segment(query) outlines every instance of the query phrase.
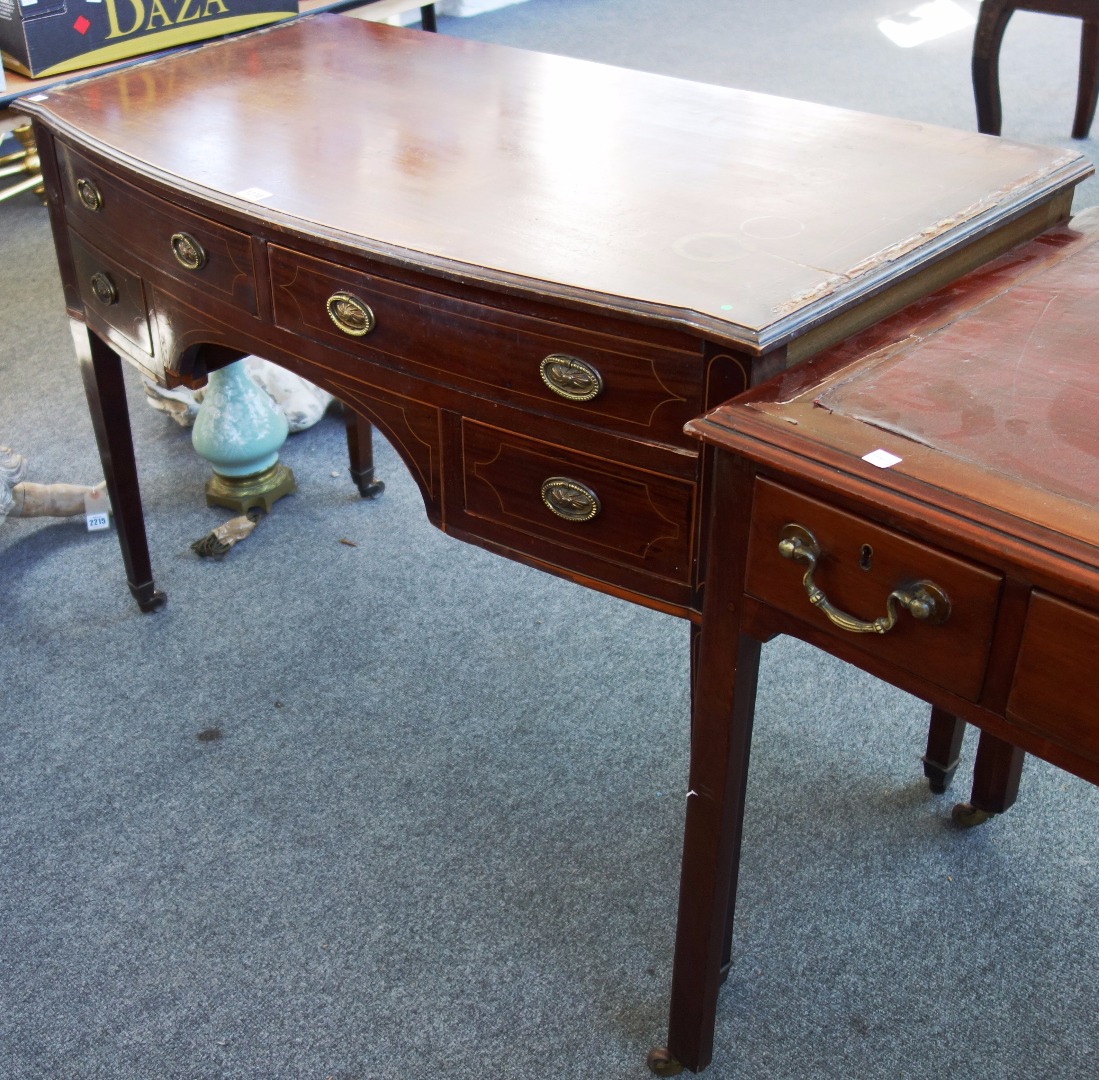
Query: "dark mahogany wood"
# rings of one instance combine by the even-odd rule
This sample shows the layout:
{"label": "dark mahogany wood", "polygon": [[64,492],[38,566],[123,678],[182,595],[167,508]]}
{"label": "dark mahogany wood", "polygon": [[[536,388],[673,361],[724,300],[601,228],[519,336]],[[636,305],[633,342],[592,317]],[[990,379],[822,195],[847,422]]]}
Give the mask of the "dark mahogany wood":
{"label": "dark mahogany wood", "polygon": [[937,794],[945,793],[949,789],[958,766],[966,727],[965,720],[937,707],[932,707],[927,746],[923,760],[925,776],[928,780],[930,789]]}
{"label": "dark mahogany wood", "polygon": [[138,484],[138,477],[133,445],[129,430],[129,416],[121,361],[118,355],[96,335],[88,332],[83,324],[74,320],[72,324],[73,337],[112,508],[114,514],[129,588],[142,611],[151,612],[163,606],[166,598],[154,585]]}
{"label": "dark mahogany wood", "polygon": [[999,136],[1002,126],[1002,115],[999,81],[999,58],[1003,37],[1011,16],[1018,10],[1074,17],[1082,20],[1077,102],[1072,131],[1073,138],[1083,139],[1089,136],[1099,97],[1099,3],[1095,0],[983,0],[979,11],[972,57],[972,76],[979,132]]}
{"label": "dark mahogany wood", "polygon": [[345,417],[349,457],[349,472],[362,497],[370,499],[376,498],[384,492],[384,482],[376,478],[372,442],[373,433],[372,424],[352,409],[345,406]]}
{"label": "dark mahogany wood", "polygon": [[[309,17],[63,87],[22,106],[34,117],[69,316],[92,343],[90,395],[129,577],[146,607],[155,597],[117,368],[120,356],[166,384],[200,384],[208,372],[252,352],[328,388],[347,408],[352,477],[371,488],[370,427],[386,436],[418,485],[430,521],[456,537],[617,596],[700,622],[703,591],[732,595],[718,559],[703,565],[710,517],[734,527],[745,516],[709,483],[714,454],[683,434],[684,423],[914,303],[925,312],[928,294],[1064,221],[1075,184],[1093,171],[1081,155],[563,58],[479,44],[328,15]],[[740,728],[705,766],[689,808],[691,864],[717,866],[696,902],[722,911],[677,965],[676,1028],[681,1061],[700,1068],[731,931],[730,882],[749,728]],[[759,645],[748,635],[734,645],[742,679],[703,665],[696,702],[738,696],[747,712]],[[598,511],[580,521],[555,514],[543,490],[562,480]],[[705,1007],[695,1008],[689,985],[716,948]],[[97,307],[92,279],[117,274],[120,301]],[[695,709],[705,743],[724,736],[726,717]],[[180,233],[204,257],[191,266],[173,250]],[[720,821],[708,817],[714,783],[726,794]],[[974,671],[962,664],[954,688],[971,689]],[[340,329],[330,302],[358,319]],[[574,374],[555,384],[546,372],[561,364]]]}
{"label": "dark mahogany wood", "polygon": [[[716,452],[712,520],[691,743],[691,792],[687,810],[668,1055],[695,1070],[710,1060],[718,988],[728,957],[749,754],[759,643],[779,633],[794,634],[934,704],[928,748],[932,781],[944,787],[954,769],[963,721],[981,728],[970,803],[955,808],[955,821],[969,825],[1008,808],[1016,798],[1025,752],[1034,754],[1099,784],[1099,672],[1099,434],[1095,428],[1094,372],[1099,359],[1095,294],[1099,273],[1099,214],[1093,211],[812,361],[719,408],[689,427]],[[907,613],[888,635],[860,634],[836,627],[803,591],[798,606],[787,602],[781,578],[800,590],[804,567],[781,557],[781,492],[797,493],[786,502],[792,520],[822,534],[817,586],[864,621],[880,614],[889,590],[951,569],[926,557],[937,552],[999,582],[992,610],[970,609],[980,599],[961,575],[947,585],[951,616],[942,626],[920,624]],[[967,634],[980,671],[948,664],[935,639],[955,619],[974,619]],[[829,535],[831,514],[863,523],[876,548],[862,566],[859,527]],[[879,600],[866,608],[867,593],[834,572],[844,564],[875,583]],[[880,448],[898,457],[893,467],[879,469],[862,458]]]}

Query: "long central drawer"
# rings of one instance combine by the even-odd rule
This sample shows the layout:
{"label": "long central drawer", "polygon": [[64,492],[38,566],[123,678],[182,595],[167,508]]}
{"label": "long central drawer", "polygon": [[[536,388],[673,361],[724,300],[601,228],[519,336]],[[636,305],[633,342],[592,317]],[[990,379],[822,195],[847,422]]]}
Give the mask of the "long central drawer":
{"label": "long central drawer", "polygon": [[375,274],[347,268],[272,245],[270,263],[276,324],[285,330],[340,349],[405,366],[414,372],[528,410],[636,437],[694,450],[696,444],[683,433],[684,424],[700,411],[700,357],[697,353],[636,340],[637,327],[622,324],[620,336],[506,311],[440,291],[422,289]]}

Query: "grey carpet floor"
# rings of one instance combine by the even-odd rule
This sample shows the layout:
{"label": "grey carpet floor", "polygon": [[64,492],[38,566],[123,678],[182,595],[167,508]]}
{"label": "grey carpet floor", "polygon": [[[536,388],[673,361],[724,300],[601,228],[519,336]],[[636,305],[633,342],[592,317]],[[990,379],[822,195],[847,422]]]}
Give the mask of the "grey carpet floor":
{"label": "grey carpet floor", "polygon": [[[301,486],[225,561],[198,560],[188,546],[229,514],[203,506],[204,469],[185,432],[147,407],[135,378],[128,384],[154,565],[170,604],[155,617],[140,616],[126,592],[113,532],[89,534],[75,521],[9,520],[0,527],[0,1079],[5,1080],[385,1080],[645,1077],[644,1052],[664,1034],[687,762],[687,627],[450,540],[426,524],[416,488],[388,446],[377,447],[386,495],[365,504],[349,484],[338,417],[291,438],[282,452]],[[732,978],[722,995],[712,1076],[745,1080],[1089,1078],[1099,1049],[1096,1002],[1099,796],[1092,786],[1030,760],[1017,807],[981,829],[961,833],[949,825],[951,798],[930,796],[919,770],[926,706],[797,642],[781,639],[765,647]],[[733,0],[535,0],[470,19],[441,19],[440,31],[972,129],[966,33],[900,51],[874,25],[895,9],[863,0],[755,4]],[[42,209],[28,196],[0,205],[0,440],[28,455],[33,480],[94,482],[99,475]],[[1067,19],[1018,15],[1004,49],[1005,136],[1067,147],[1075,92],[1076,25]],[[1099,202],[1092,180],[1079,189],[1077,206]]]}

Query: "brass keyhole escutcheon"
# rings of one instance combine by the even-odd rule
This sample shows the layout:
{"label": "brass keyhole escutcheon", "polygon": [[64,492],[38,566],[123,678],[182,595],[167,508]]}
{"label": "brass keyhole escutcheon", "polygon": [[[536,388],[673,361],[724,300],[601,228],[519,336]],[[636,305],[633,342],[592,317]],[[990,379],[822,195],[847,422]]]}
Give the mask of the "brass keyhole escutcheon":
{"label": "brass keyhole escutcheon", "polygon": [[107,273],[100,271],[93,274],[90,282],[93,293],[97,300],[105,306],[113,305],[118,301],[119,295],[115,284]]}
{"label": "brass keyhole escutcheon", "polygon": [[199,241],[189,234],[184,232],[179,232],[172,235],[170,242],[173,254],[179,264],[189,271],[197,271],[205,265],[207,260],[207,254]]}
{"label": "brass keyhole escutcheon", "polygon": [[77,178],[76,183],[76,189],[79,200],[84,207],[91,212],[98,212],[103,204],[102,196],[96,184],[88,178]]}
{"label": "brass keyhole escutcheon", "polygon": [[326,301],[326,308],[331,321],[343,332],[351,336],[364,336],[374,329],[376,322],[373,312],[369,306],[348,292],[337,292]]}
{"label": "brass keyhole escutcheon", "polygon": [[601,505],[597,495],[592,489],[581,483],[564,477],[550,477],[541,484],[541,500],[551,512],[562,519],[573,522],[585,522],[593,519],[601,512]]}
{"label": "brass keyhole escutcheon", "polygon": [[539,371],[542,381],[555,394],[574,402],[586,402],[593,399],[601,393],[604,387],[603,379],[596,368],[580,358],[564,353],[551,353],[540,362]]}

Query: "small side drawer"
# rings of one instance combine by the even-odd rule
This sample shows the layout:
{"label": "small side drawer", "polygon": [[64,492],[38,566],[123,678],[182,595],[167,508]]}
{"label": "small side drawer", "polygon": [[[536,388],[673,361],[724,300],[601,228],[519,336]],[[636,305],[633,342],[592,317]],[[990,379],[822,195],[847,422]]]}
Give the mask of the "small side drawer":
{"label": "small side drawer", "polygon": [[[636,340],[638,328],[623,322],[621,337],[497,309],[440,291],[424,290],[379,275],[353,270],[274,246],[269,250],[276,324],[292,332],[352,352],[390,357],[430,378],[439,379],[522,408],[605,429],[694,449],[696,443],[682,432],[685,424],[700,411],[700,355]],[[341,329],[340,302],[350,313]]]}
{"label": "small side drawer", "polygon": [[[978,701],[989,653],[1002,579],[1000,575],[854,515],[760,478],[756,480],[745,591],[766,603],[855,647],[970,700]],[[894,590],[913,591],[918,582],[930,582],[945,595],[947,605],[938,604],[938,614],[948,612],[945,621],[921,621],[898,603],[896,623],[885,633],[857,632],[839,627],[808,597],[805,581],[807,563],[782,556],[779,543],[789,525],[797,525],[810,533],[821,550],[811,581],[836,610],[866,623],[887,615],[887,599]]]}
{"label": "small side drawer", "polygon": [[[546,558],[553,548],[582,552],[599,560],[686,584],[690,577],[695,491],[694,483],[578,452],[465,419],[462,424],[463,514],[481,521],[480,534]],[[562,565],[574,565],[570,555],[557,555]],[[523,541],[524,535],[538,542],[534,547]]]}
{"label": "small side drawer", "polygon": [[1032,595],[1006,713],[1009,719],[1093,762],[1099,762],[1099,620],[1099,613],[1082,608],[1047,594],[1035,591]]}
{"label": "small side drawer", "polygon": [[250,236],[165,202],[106,171],[59,143],[58,148],[67,218],[73,228],[102,247],[112,251],[117,235],[127,236],[127,251],[114,253],[130,262],[133,257],[211,298],[221,300],[251,314],[257,313],[255,277]]}
{"label": "small side drawer", "polygon": [[142,280],[113,259],[92,247],[70,232],[70,241],[80,294],[89,324],[95,328],[106,327],[122,336],[127,343],[152,356],[153,348],[145,295]]}

